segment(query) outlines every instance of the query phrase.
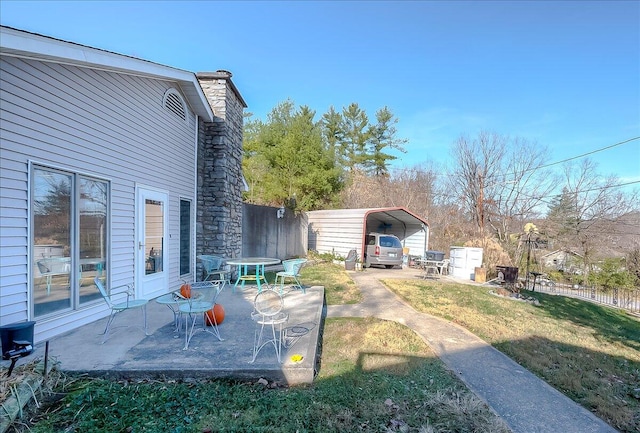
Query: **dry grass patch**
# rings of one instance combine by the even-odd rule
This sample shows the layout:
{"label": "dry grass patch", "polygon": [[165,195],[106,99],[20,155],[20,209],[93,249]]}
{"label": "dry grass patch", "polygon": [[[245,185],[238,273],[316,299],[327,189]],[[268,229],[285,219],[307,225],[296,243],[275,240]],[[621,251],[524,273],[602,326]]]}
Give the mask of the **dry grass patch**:
{"label": "dry grass patch", "polygon": [[416,310],[448,319],[465,327],[565,394],[621,431],[628,432],[640,432],[640,322],[621,311],[576,299],[528,292],[540,302],[540,306],[491,295],[489,287],[435,282],[389,280],[384,283],[409,302]]}
{"label": "dry grass patch", "polygon": [[25,422],[37,412],[41,405],[55,400],[58,395],[56,389],[62,389],[69,381],[64,374],[55,368],[51,368],[53,363],[51,359],[48,366],[48,374],[44,376],[44,361],[37,358],[26,363],[17,365],[12,372],[11,376],[7,376],[8,368],[0,367],[0,432],[5,428],[9,429],[5,431],[22,431],[22,428],[27,429]]}
{"label": "dry grass patch", "polygon": [[417,335],[407,328],[397,323],[371,319],[361,319],[355,318],[343,319],[327,319],[329,325],[324,328],[323,340],[333,342],[323,347],[322,355],[322,366],[318,379],[327,378],[350,372],[354,368],[360,371],[367,371],[384,370],[390,373],[399,374],[405,374],[428,358],[435,358],[434,353]]}
{"label": "dry grass patch", "polygon": [[[327,320],[323,339],[328,342],[322,353],[322,367],[316,382],[318,387],[333,389],[333,382],[348,383],[349,389],[355,389],[357,402],[334,418],[339,431],[436,432],[509,432],[506,424],[492,412],[449,371],[424,341],[410,329],[398,323],[371,318],[338,318]],[[365,417],[363,422],[363,413],[370,413]]]}

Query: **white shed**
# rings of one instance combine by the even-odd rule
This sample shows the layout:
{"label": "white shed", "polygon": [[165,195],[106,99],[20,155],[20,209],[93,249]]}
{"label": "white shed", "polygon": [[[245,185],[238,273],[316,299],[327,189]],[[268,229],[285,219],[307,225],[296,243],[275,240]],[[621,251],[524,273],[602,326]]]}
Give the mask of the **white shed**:
{"label": "white shed", "polygon": [[307,213],[308,217],[308,229],[309,249],[322,253],[331,253],[346,257],[350,250],[355,249],[361,261],[364,261],[364,251],[365,235],[371,232],[376,232],[392,234],[398,237],[405,248],[409,248],[409,254],[418,256],[422,256],[428,248],[429,234],[428,222],[402,207],[386,208],[346,209],[312,211]]}
{"label": "white shed", "polygon": [[475,280],[475,267],[482,267],[483,252],[483,248],[472,247],[450,246],[450,263],[449,274],[455,277],[472,280]]}

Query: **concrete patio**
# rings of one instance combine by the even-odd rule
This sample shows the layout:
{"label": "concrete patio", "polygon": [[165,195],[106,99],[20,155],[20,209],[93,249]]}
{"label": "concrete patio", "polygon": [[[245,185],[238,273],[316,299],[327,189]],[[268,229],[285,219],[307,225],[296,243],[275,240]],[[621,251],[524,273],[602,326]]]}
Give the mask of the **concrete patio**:
{"label": "concrete patio", "polygon": [[[184,326],[177,333],[173,321],[173,314],[169,308],[152,300],[147,306],[148,336],[143,335],[141,311],[126,311],[116,317],[108,340],[101,345],[106,318],[49,340],[49,361],[57,363],[60,369],[66,372],[96,376],[120,378],[167,378],[172,379],[209,378],[265,379],[288,384],[312,383],[315,375],[318,353],[318,342],[322,326],[324,303],[324,288],[320,286],[308,287],[305,293],[285,287],[284,307],[289,316],[285,346],[282,351],[282,363],[278,363],[273,346],[268,344],[259,353],[254,363],[250,363],[256,326],[252,320],[253,300],[257,292],[256,286],[246,286],[243,291],[238,290],[234,292],[232,286],[227,285],[216,300],[225,308],[225,319],[218,327],[223,341],[206,332],[195,332],[187,350],[183,350],[184,344]],[[44,358],[45,346],[44,342],[37,345],[31,358],[35,356]],[[291,358],[294,354],[303,356],[302,361],[294,362]]]}

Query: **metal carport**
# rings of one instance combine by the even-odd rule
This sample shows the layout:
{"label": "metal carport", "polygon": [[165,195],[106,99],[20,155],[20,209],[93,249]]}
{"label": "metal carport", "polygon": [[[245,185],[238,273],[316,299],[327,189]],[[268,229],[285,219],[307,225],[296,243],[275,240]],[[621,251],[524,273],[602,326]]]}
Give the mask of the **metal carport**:
{"label": "metal carport", "polygon": [[319,253],[331,253],[345,257],[351,249],[355,249],[361,261],[364,261],[364,251],[365,235],[371,232],[377,232],[397,235],[404,247],[409,249],[410,255],[423,256],[428,247],[429,235],[428,222],[403,207],[386,208],[346,209],[311,211],[307,212],[308,220],[308,248]]}

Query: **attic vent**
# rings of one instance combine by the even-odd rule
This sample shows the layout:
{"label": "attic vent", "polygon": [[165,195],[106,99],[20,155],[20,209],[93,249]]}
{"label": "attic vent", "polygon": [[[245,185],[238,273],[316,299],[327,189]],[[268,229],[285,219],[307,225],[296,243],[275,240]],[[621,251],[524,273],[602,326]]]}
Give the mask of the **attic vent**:
{"label": "attic vent", "polygon": [[163,106],[168,110],[177,116],[183,121],[187,121],[187,114],[186,105],[182,97],[176,89],[172,88],[166,91],[163,100]]}

